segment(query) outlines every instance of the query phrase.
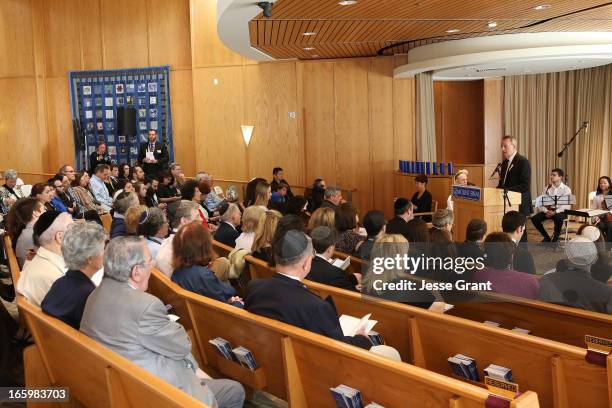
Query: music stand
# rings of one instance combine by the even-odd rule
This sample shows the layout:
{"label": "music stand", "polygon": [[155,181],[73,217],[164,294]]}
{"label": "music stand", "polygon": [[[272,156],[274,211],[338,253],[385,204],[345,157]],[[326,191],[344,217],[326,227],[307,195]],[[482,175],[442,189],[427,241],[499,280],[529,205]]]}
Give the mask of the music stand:
{"label": "music stand", "polygon": [[605,197],[604,195],[604,199],[606,206],[607,209],[612,210],[612,195],[606,195]]}
{"label": "music stand", "polygon": [[[575,195],[552,196],[548,195],[541,195],[536,198],[536,207],[553,207],[557,208],[561,205],[573,205],[576,203],[576,199]],[[569,226],[569,215],[564,219],[565,229],[565,244],[568,240]]]}

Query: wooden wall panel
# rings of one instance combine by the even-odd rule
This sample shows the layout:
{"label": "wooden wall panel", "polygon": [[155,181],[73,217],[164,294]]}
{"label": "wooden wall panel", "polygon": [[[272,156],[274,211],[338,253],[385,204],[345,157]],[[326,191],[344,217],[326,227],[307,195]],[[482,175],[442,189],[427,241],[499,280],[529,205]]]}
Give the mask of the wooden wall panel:
{"label": "wooden wall panel", "polygon": [[330,61],[323,61],[319,62],[305,62],[299,64],[302,73],[303,105],[303,122],[305,146],[306,183],[310,184],[317,178],[324,178],[328,184],[332,185],[336,183],[336,169],[334,100],[334,63]]}
{"label": "wooden wall panel", "polygon": [[48,160],[48,168],[50,172],[54,172],[62,165],[68,163],[74,163],[74,145],[72,125],[72,120],[69,101],[70,100],[68,84],[65,77],[46,78],[48,142],[47,148]]}
{"label": "wooden wall panel", "polygon": [[34,67],[33,30],[32,13],[30,0],[2,0],[0,4],[0,78],[21,76],[34,75]]}
{"label": "wooden wall panel", "polygon": [[184,173],[191,175],[196,174],[195,157],[195,143],[194,120],[192,79],[191,70],[182,70],[180,71],[172,71],[170,77],[170,83],[173,135],[175,161],[181,164]]}
{"label": "wooden wall panel", "polygon": [[335,118],[335,129],[336,141],[335,146],[337,183],[342,187],[352,187],[361,191],[353,202],[361,214],[372,207],[372,187],[370,153],[369,126],[368,81],[369,59],[357,59],[355,60],[334,61]]}
{"label": "wooden wall panel", "polygon": [[288,112],[297,112],[297,103],[296,72],[295,62],[271,63],[245,66],[243,70],[244,74],[244,105],[245,109],[244,124],[256,125],[248,150],[248,179],[260,176],[270,180],[272,176],[272,169],[277,166],[282,167],[286,178],[299,185],[303,182],[302,166],[303,154],[300,150],[298,123],[298,118],[289,118]]}
{"label": "wooden wall panel", "polygon": [[80,39],[80,28],[81,23],[79,11],[78,0],[45,0],[44,13],[44,26],[45,30],[44,39],[45,58],[46,72],[47,76],[54,77],[66,76],[68,71],[73,70],[80,69],[82,65],[81,52],[82,47]]}
{"label": "wooden wall panel", "polygon": [[416,115],[415,111],[416,107],[415,102],[415,82],[414,78],[393,80],[394,129],[394,169],[398,169],[399,165],[399,160],[416,160],[416,124],[415,119]]}
{"label": "wooden wall panel", "polygon": [[101,5],[104,64],[104,69],[143,67],[149,65],[149,61],[147,15],[150,11],[147,6],[147,0],[102,0]]}
{"label": "wooden wall panel", "polygon": [[102,17],[100,0],[89,0],[86,2],[78,1],[79,13],[79,22],[81,43],[82,65],[82,70],[92,70],[104,68],[103,57],[102,24]]}
{"label": "wooden wall panel", "polygon": [[491,78],[484,80],[484,142],[485,164],[496,164],[502,160],[502,155],[500,147],[500,142],[503,135],[504,90],[504,78]]}
{"label": "wooden wall panel", "polygon": [[394,62],[393,58],[371,59],[371,67],[368,75],[369,99],[369,124],[371,151],[372,184],[373,208],[384,211],[388,219],[394,215],[392,206],[394,191],[393,178],[388,176],[394,171],[394,156],[393,95],[393,75]]}
{"label": "wooden wall panel", "polygon": [[190,25],[189,22],[190,16],[188,0],[147,0],[148,18],[149,44],[149,61],[150,65],[171,65],[172,69],[191,69]]}
{"label": "wooden wall panel", "polygon": [[[246,158],[246,153],[240,127],[243,123],[245,101],[244,97],[243,76],[242,67],[207,68],[198,68],[193,71],[194,95],[194,108],[196,166],[197,170],[204,170],[212,173],[218,178],[243,180],[247,179]],[[218,85],[213,84],[214,78],[218,79]]]}

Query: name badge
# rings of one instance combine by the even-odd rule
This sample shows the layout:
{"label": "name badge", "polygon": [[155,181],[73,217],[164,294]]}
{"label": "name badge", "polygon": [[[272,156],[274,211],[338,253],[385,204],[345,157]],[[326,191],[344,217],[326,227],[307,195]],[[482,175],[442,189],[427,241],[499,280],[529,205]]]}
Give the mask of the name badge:
{"label": "name badge", "polygon": [[160,154],[161,154],[161,150],[157,150],[157,153]]}

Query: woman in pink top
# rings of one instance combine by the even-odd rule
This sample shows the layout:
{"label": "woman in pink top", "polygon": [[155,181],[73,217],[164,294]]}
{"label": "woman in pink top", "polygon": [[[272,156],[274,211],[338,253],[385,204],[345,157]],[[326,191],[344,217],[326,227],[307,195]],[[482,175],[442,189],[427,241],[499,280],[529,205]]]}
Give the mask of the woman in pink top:
{"label": "woman in pink top", "polygon": [[481,270],[476,270],[473,276],[473,282],[491,282],[491,288],[496,292],[532,299],[537,299],[539,291],[539,280],[533,275],[512,270],[512,260],[515,246],[507,234],[500,232],[495,232],[488,235],[484,241],[485,263],[487,267]]}

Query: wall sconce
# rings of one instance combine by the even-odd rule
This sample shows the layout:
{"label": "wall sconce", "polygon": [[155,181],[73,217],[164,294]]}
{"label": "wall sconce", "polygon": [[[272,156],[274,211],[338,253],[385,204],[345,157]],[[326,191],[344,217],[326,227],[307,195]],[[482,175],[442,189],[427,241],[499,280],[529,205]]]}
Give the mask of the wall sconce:
{"label": "wall sconce", "polygon": [[247,147],[248,147],[251,139],[254,128],[254,126],[252,125],[241,125],[241,128],[243,139]]}

